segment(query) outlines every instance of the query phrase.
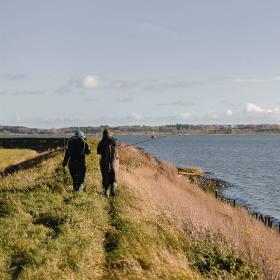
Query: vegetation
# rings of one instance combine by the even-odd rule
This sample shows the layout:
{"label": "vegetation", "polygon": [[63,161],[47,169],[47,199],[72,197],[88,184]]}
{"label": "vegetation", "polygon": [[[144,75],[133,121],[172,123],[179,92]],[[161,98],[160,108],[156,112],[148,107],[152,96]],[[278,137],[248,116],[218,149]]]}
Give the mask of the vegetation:
{"label": "vegetation", "polygon": [[0,170],[1,170],[8,166],[12,164],[15,164],[19,162],[33,157],[37,155],[37,152],[27,149],[0,149],[0,160],[1,158],[0,165]]}
{"label": "vegetation", "polygon": [[[110,127],[114,134],[120,134],[151,135],[155,133],[158,134],[183,135],[181,134],[194,135],[209,135],[215,134],[219,135],[224,134],[229,135],[234,134],[257,135],[264,135],[268,134],[272,135],[276,134],[280,134],[280,126],[277,124],[263,124],[231,125],[203,125],[181,124],[175,124],[171,125],[154,126],[142,125],[120,126]],[[30,135],[35,134],[40,134],[44,135],[49,134],[60,134],[58,135],[68,134],[73,132],[74,127],[61,128],[55,129],[46,129],[30,128],[18,126],[0,126],[0,134],[26,134]],[[103,129],[109,126],[103,125],[105,126],[95,127],[90,126],[84,127],[80,127],[86,134],[99,135],[101,134]]]}
{"label": "vegetation", "polygon": [[[121,149],[121,161],[122,165],[119,192],[116,198],[105,199],[101,191],[98,158],[95,153],[88,157],[88,167],[85,193],[73,193],[69,174],[64,176],[61,169],[62,154],[45,161],[37,167],[0,179],[0,279],[203,279],[263,279],[263,267],[251,259],[233,242],[230,234],[226,234],[222,227],[220,232],[210,228],[199,226],[195,219],[198,213],[193,213],[193,219],[183,219],[172,207],[172,203],[166,204],[161,198],[170,196],[163,185],[164,175],[179,184],[178,180],[184,180],[183,192],[189,183],[178,176],[176,170],[164,163],[156,161],[151,155],[144,154],[133,148]],[[203,199],[214,201],[211,195],[204,194]],[[96,150],[96,140],[91,140],[92,151]],[[175,186],[172,195],[180,202]],[[269,279],[277,279],[271,269]],[[272,268],[272,263],[262,265],[267,268]],[[195,194],[200,190],[192,187]]]}
{"label": "vegetation", "polygon": [[204,173],[202,169],[201,168],[193,167],[186,167],[184,168],[178,168],[179,173],[183,175],[199,176],[205,175],[204,174]]}

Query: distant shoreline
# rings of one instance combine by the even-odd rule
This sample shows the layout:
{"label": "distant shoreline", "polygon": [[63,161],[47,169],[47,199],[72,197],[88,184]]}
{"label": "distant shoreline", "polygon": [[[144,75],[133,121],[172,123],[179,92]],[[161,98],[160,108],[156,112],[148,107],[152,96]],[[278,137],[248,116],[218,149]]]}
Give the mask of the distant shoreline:
{"label": "distant shoreline", "polygon": [[[192,133],[194,134],[168,134],[170,133],[162,134],[148,134],[150,133],[145,134],[141,133],[142,134],[132,133],[115,133],[112,135],[119,136],[132,136],[147,137],[154,136],[158,137],[165,136],[175,137],[192,136],[245,136],[280,136],[280,133],[253,133],[223,134],[219,133],[215,134],[211,133],[211,134],[202,133],[198,134]],[[69,137],[73,134],[69,133],[68,133],[64,135],[62,134],[0,134],[0,138],[58,138]],[[85,134],[89,137],[96,137],[101,136],[101,134]]]}

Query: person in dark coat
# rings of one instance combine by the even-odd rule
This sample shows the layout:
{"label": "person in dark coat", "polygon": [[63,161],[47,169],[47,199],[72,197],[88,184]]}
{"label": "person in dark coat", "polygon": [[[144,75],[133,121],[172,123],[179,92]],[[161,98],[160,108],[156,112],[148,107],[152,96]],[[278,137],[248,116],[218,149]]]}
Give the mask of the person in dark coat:
{"label": "person in dark coat", "polygon": [[67,164],[73,181],[73,191],[83,192],[84,186],[84,182],[86,171],[86,165],[85,156],[91,153],[88,143],[85,140],[85,136],[82,131],[77,130],[74,135],[68,140],[66,149],[64,159],[62,164],[64,173],[66,172],[65,168]]}
{"label": "person in dark coat", "polygon": [[115,196],[116,194],[117,183],[118,179],[119,161],[117,144],[115,140],[111,135],[108,129],[104,129],[103,134],[103,138],[99,143],[97,149],[97,154],[101,155],[100,164],[100,168],[102,176],[102,180],[103,192],[108,198],[110,195]]}

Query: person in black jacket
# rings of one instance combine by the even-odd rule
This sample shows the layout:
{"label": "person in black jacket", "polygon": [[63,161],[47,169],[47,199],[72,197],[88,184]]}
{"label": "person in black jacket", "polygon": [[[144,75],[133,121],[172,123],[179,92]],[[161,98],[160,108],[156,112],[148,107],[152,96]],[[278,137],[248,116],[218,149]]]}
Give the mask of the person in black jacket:
{"label": "person in black jacket", "polygon": [[82,192],[84,188],[84,182],[86,171],[86,165],[85,156],[91,153],[88,143],[85,140],[85,136],[83,132],[77,130],[74,135],[68,140],[66,149],[64,159],[62,164],[64,173],[67,172],[65,168],[67,164],[73,181],[73,190],[75,191]]}
{"label": "person in black jacket", "polygon": [[110,134],[109,129],[104,129],[103,134],[103,138],[99,143],[97,149],[97,154],[101,155],[100,164],[100,168],[102,176],[102,181],[103,191],[105,196],[109,197],[110,195],[114,196],[116,195],[117,181],[119,166],[119,162],[117,144],[114,138]]}

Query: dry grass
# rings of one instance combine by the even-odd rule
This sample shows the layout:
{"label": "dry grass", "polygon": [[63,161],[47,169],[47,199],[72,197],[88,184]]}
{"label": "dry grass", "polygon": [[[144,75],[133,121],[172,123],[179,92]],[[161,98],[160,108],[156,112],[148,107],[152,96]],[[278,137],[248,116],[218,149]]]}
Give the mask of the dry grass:
{"label": "dry grass", "polygon": [[1,170],[12,164],[15,164],[27,159],[31,158],[39,154],[35,151],[27,149],[0,149],[0,160],[1,158],[0,165],[0,170]]}
{"label": "dry grass", "polygon": [[138,192],[149,201],[149,205],[150,209],[160,209],[183,227],[187,224],[191,224],[200,232],[220,233],[230,240],[236,250],[253,265],[257,267],[263,279],[279,279],[280,263],[280,234],[274,230],[269,229],[249,215],[246,210],[239,208],[234,208],[227,204],[217,200],[211,195],[191,185],[189,181],[183,176],[179,176],[176,167],[170,164],[163,162],[159,162],[135,148],[123,149],[121,154],[122,168],[121,172],[122,182]]}
{"label": "dry grass", "polygon": [[187,167],[183,168],[178,168],[180,174],[185,175],[189,175],[200,176],[204,175],[204,173],[202,169],[197,167]]}

